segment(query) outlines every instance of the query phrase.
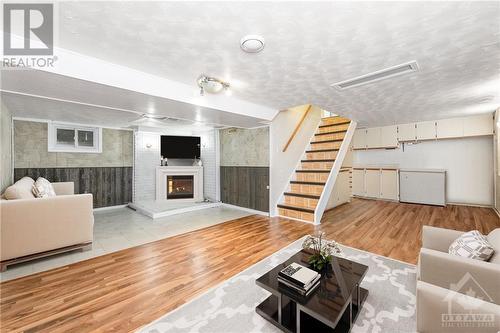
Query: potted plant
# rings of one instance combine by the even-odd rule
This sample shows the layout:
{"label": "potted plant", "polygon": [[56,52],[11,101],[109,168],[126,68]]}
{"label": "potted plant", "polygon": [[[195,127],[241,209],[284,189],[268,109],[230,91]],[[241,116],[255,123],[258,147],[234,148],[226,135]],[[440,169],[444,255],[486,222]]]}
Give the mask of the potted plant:
{"label": "potted plant", "polygon": [[324,240],[325,233],[321,232],[317,237],[308,236],[302,245],[303,249],[307,251],[310,255],[308,261],[312,268],[317,271],[320,272],[327,268],[331,261],[333,254],[343,256],[342,251],[336,242]]}

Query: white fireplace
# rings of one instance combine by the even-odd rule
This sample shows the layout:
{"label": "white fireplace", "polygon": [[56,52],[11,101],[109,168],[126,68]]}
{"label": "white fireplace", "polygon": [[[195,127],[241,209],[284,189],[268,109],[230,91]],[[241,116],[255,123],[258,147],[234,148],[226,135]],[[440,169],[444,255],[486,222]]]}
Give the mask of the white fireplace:
{"label": "white fireplace", "polygon": [[156,200],[195,202],[201,202],[204,200],[203,191],[203,167],[199,166],[156,166]]}

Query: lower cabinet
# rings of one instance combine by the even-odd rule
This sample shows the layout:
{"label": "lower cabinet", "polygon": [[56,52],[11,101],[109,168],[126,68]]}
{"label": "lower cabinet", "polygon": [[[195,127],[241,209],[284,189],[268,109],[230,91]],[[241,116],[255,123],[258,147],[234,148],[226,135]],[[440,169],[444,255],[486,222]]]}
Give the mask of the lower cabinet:
{"label": "lower cabinet", "polygon": [[356,196],[365,196],[364,180],[364,176],[365,170],[363,169],[359,169],[355,168],[353,169],[352,178],[352,194]]}
{"label": "lower cabinet", "polygon": [[365,196],[372,198],[378,198],[380,195],[380,169],[366,169],[365,174]]}
{"label": "lower cabinet", "polygon": [[399,200],[399,181],[398,170],[394,168],[371,168],[354,168],[352,176],[352,192],[354,196],[397,201]]}
{"label": "lower cabinet", "polygon": [[398,170],[382,169],[380,175],[381,179],[380,184],[381,184],[380,193],[380,198],[389,200],[393,200],[395,201],[399,200],[399,183]]}
{"label": "lower cabinet", "polygon": [[350,201],[351,195],[350,178],[350,174],[349,169],[345,169],[340,171],[338,175],[331,195],[328,202],[326,209],[330,209]]}

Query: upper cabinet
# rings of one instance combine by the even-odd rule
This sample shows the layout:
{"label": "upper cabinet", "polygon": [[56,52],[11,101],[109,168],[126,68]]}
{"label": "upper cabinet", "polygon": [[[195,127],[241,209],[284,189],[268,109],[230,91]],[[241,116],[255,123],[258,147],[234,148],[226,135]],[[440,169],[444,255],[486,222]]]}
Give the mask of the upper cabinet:
{"label": "upper cabinet", "polygon": [[353,149],[388,148],[393,148],[398,146],[397,126],[391,126],[377,127],[365,129],[357,129],[354,134],[353,139]]}
{"label": "upper cabinet", "polygon": [[394,148],[398,146],[398,129],[396,125],[392,125],[394,126],[385,126],[380,128],[381,130],[381,146],[385,148]]}
{"label": "upper cabinet", "polygon": [[434,121],[427,121],[425,122],[420,122],[416,124],[416,134],[417,140],[425,140],[436,139],[436,122]]}
{"label": "upper cabinet", "polygon": [[353,148],[356,149],[364,149],[367,147],[366,144],[366,129],[356,129],[353,136]]}
{"label": "upper cabinet", "polygon": [[488,115],[483,115],[465,118],[463,118],[463,126],[464,136],[471,136],[492,135],[493,133],[493,126],[494,128],[493,119],[493,115],[487,114]]}
{"label": "upper cabinet", "polygon": [[462,137],[464,133],[464,118],[454,118],[450,119],[437,120],[436,124],[436,131],[438,139]]}
{"label": "upper cabinet", "polygon": [[411,124],[404,124],[398,125],[398,140],[401,141],[412,141],[416,140],[416,127],[414,123],[409,123]]}
{"label": "upper cabinet", "polygon": [[382,147],[381,140],[381,129],[380,127],[376,127],[374,128],[370,128],[366,129],[366,147],[369,148],[380,148]]}
{"label": "upper cabinet", "polygon": [[478,136],[493,135],[494,131],[494,119],[492,114],[486,114],[477,116],[446,119],[434,121],[429,121],[363,129],[356,130],[354,134],[353,141],[354,149],[394,148],[398,146],[399,142],[429,140]]}

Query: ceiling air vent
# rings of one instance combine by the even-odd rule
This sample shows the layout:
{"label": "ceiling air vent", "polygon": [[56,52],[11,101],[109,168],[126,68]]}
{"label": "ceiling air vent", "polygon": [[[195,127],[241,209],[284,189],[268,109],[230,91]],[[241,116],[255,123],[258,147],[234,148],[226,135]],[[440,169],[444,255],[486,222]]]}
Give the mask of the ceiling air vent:
{"label": "ceiling air vent", "polygon": [[407,74],[417,71],[419,69],[416,61],[412,61],[407,63],[402,64],[374,72],[360,76],[347,80],[332,84],[331,86],[339,90],[343,90],[358,86],[359,86],[374,82],[400,75]]}

